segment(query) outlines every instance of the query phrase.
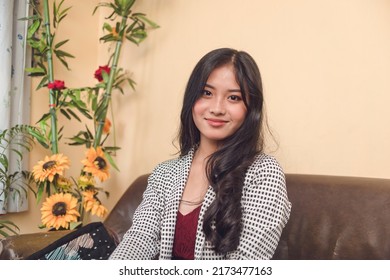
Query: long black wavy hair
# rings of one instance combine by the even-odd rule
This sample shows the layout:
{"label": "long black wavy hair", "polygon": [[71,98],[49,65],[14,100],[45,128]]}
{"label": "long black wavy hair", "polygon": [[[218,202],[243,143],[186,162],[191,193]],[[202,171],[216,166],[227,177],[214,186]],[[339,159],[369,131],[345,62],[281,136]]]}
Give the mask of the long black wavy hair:
{"label": "long black wavy hair", "polygon": [[207,53],[197,64],[191,74],[185,90],[181,115],[180,131],[178,136],[181,156],[186,155],[191,149],[199,144],[200,138],[200,133],[193,120],[192,111],[194,104],[200,97],[209,76],[213,70],[225,65],[232,64],[234,69],[236,80],[240,87],[244,103],[247,109],[246,117],[241,127],[232,135],[223,140],[216,151],[208,158],[206,172],[208,179],[216,194],[216,198],[207,210],[204,217],[203,228],[206,237],[213,245],[217,253],[225,254],[236,249],[239,243],[242,216],[241,203],[242,190],[246,171],[253,161],[256,155],[263,151],[264,141],[262,129],[263,123],[263,92],[260,71],[255,61],[248,53],[228,48],[220,48]]}

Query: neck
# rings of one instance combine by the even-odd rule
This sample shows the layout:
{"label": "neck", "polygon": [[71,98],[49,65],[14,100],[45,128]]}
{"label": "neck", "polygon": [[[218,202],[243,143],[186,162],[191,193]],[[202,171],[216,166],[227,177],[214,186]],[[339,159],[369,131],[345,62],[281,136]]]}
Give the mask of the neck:
{"label": "neck", "polygon": [[198,148],[196,152],[196,156],[200,159],[204,160],[206,159],[217,150],[218,146],[216,142],[211,143],[203,141],[201,141]]}

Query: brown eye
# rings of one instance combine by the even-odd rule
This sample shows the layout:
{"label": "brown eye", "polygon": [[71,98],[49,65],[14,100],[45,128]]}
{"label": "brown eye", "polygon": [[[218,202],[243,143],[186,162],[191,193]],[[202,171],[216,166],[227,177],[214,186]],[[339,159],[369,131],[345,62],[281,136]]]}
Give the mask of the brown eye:
{"label": "brown eye", "polygon": [[202,96],[210,96],[213,94],[211,92],[207,90],[203,90],[202,92]]}
{"label": "brown eye", "polygon": [[241,101],[242,99],[240,96],[236,95],[231,95],[233,96],[229,96],[228,98],[233,101]]}

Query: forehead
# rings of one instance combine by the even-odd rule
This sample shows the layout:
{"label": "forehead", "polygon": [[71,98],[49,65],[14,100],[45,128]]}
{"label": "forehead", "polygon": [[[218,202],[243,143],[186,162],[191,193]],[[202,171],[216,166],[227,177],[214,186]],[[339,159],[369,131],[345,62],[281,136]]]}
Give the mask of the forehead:
{"label": "forehead", "polygon": [[220,86],[224,85],[227,86],[231,86],[240,88],[239,84],[237,80],[236,73],[234,68],[232,64],[227,64],[216,68],[210,73],[206,82],[206,85],[213,86]]}

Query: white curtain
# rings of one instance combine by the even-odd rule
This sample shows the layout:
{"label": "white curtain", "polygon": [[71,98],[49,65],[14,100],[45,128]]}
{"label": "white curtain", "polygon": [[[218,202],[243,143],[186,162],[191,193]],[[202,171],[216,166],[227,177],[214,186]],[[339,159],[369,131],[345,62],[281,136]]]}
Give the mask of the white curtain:
{"label": "white curtain", "polygon": [[[2,131],[17,124],[29,124],[30,118],[30,79],[26,76],[25,71],[26,63],[30,63],[31,55],[27,52],[27,48],[25,40],[26,36],[28,22],[20,19],[28,16],[29,12],[28,0],[0,0],[0,60],[1,64],[0,79],[0,130]],[[18,212],[27,210],[28,206],[28,202],[24,193],[15,189],[10,190],[7,201],[4,200],[4,194],[1,190],[4,186],[0,185],[0,214],[11,212]],[[10,162],[10,170],[16,170],[18,162],[12,153],[8,153],[8,157]],[[27,165],[28,161],[28,155],[25,155],[23,164]],[[23,169],[28,169],[25,165]]]}

